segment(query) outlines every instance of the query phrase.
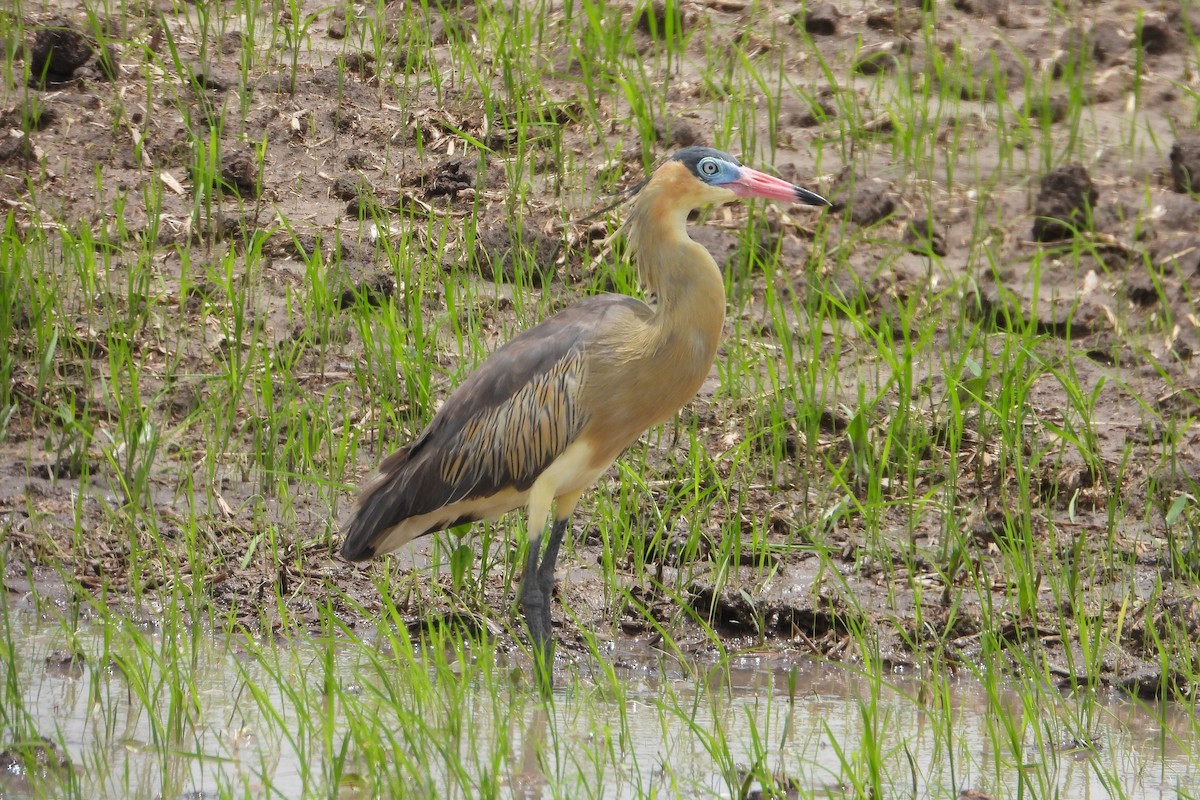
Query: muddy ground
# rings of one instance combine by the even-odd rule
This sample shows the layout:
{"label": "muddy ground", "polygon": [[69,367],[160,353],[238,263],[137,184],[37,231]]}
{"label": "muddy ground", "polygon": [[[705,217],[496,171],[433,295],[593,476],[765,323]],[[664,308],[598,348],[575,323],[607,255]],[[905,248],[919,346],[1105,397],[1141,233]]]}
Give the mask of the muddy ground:
{"label": "muddy ground", "polygon": [[[983,171],[999,164],[982,143],[995,138],[997,84],[1018,108],[1026,71],[1052,76],[1078,48],[1089,48],[1097,67],[1085,80],[1088,159],[1048,176],[1021,157],[984,178],[998,266],[971,257],[978,190],[974,176],[933,170],[933,212],[915,205],[913,187],[929,177],[901,174],[885,153],[838,171],[832,145],[851,127],[888,136],[888,73],[927,65],[919,4],[756,4],[711,0],[681,6],[695,60],[716,40],[715,52],[784,50],[786,72],[808,95],[782,98],[777,171],[836,200],[826,237],[856,241],[848,273],[823,275],[883,326],[913,293],[927,292],[931,252],[944,280],[970,274],[979,288],[972,314],[998,330],[1033,318],[1091,388],[1105,378],[1094,412],[1104,476],[1067,454],[1034,485],[1035,531],[1051,553],[1116,547],[1135,569],[1090,577],[1087,618],[1124,620],[1101,679],[1152,693],[1165,683],[1148,631],[1167,622],[1200,635],[1200,597],[1165,557],[1165,510],[1200,477],[1200,444],[1193,423],[1200,401],[1193,363],[1200,335],[1191,296],[1200,283],[1200,204],[1187,190],[1200,165],[1195,113],[1197,19],[1175,3],[1088,2],[1074,25],[1045,1],[969,0],[937,5],[936,46],[979,56],[961,72],[927,79],[962,81],[955,123],[941,115],[944,148],[978,146]],[[398,289],[372,244],[347,234],[334,252],[335,232],[358,231],[361,203],[394,214],[416,207],[465,218],[480,203],[480,263],[503,271],[513,238],[506,211],[508,132],[451,84],[439,103],[429,92],[381,103],[380,74],[400,67],[411,32],[393,25],[395,64],[381,64],[349,44],[358,7],[317,14],[293,88],[287,51],[263,61],[241,86],[236,25],[201,52],[179,23],[189,9],[146,4],[143,15],[104,20],[107,42],[98,48],[79,6],[66,2],[29,12],[5,47],[42,79],[0,87],[0,203],[22,229],[89,222],[94,230],[116,230],[116,203],[130,241],[155,237],[153,303],[159,323],[195,332],[181,354],[193,382],[158,394],[163,422],[179,421],[206,399],[205,378],[218,373],[218,335],[180,291],[181,261],[209,259],[254,230],[271,231],[264,248],[269,258],[256,311],[267,335],[278,341],[298,335],[284,308],[287,291],[307,281],[301,251],[319,247],[341,269],[334,293],[367,289],[384,302]],[[53,595],[64,574],[108,603],[168,596],[173,580],[199,580],[218,609],[237,608],[250,625],[291,615],[312,622],[327,601],[352,625],[373,624],[338,599],[339,590],[371,612],[380,608],[372,574],[338,559],[327,500],[301,491],[287,504],[298,528],[295,549],[279,562],[249,552],[259,483],[233,468],[219,484],[220,507],[204,513],[205,549],[221,567],[203,576],[179,575],[167,553],[131,569],[129,534],[114,523],[104,461],[84,452],[90,478],[80,502],[79,464],[61,461],[53,419],[34,407],[54,408],[89,357],[98,376],[108,368],[81,311],[76,344],[59,352],[49,396],[36,396],[38,359],[26,352],[11,376],[18,405],[0,445],[0,524],[9,596],[19,602],[33,585]],[[981,444],[961,462],[958,500],[969,534],[964,569],[866,551],[862,523],[849,515],[821,533],[841,576],[831,581],[811,551],[779,555],[767,582],[760,563],[713,591],[712,569],[698,567],[686,592],[665,597],[644,574],[619,579],[673,630],[685,652],[712,646],[679,606],[688,604],[733,646],[853,657],[855,626],[879,630],[881,652],[891,662],[969,661],[982,645],[979,593],[946,585],[988,584],[1007,621],[999,638],[1040,644],[1051,675],[1082,680],[1073,623],[1059,627],[1062,600],[1042,588],[1043,621],[1017,613],[996,542],[1013,485]],[[563,223],[597,207],[602,197],[557,197],[549,152],[531,175],[521,239],[544,267],[540,288],[565,303],[578,296],[598,246],[592,224]],[[784,442],[797,459],[820,450],[821,462],[796,462],[790,477],[770,476],[749,494],[781,538],[816,519],[835,495],[823,477],[845,451],[845,411],[831,403],[819,444]],[[612,620],[599,575],[596,523],[583,514],[559,575],[574,621],[555,610],[563,651],[577,651],[578,626],[654,643],[653,627],[632,610]],[[198,225],[192,214],[193,134],[222,109],[245,121],[224,127],[222,179],[232,187],[220,211]],[[717,116],[685,63],[659,127],[658,156],[685,144],[708,144]],[[564,52],[545,53],[562,66],[560,82],[546,77],[564,150],[583,160],[595,152],[594,131],[577,111],[588,100]],[[716,452],[763,423],[715,395],[716,369],[688,410]],[[761,297],[767,280],[802,286],[814,225],[804,214],[765,210],[782,240],[782,272],[755,280],[750,296]],[[598,165],[625,187],[641,177],[640,140],[621,97],[601,96],[595,109],[628,161]],[[897,552],[937,553],[943,522],[895,508],[885,526]],[[733,256],[746,210],[736,208],[695,232],[721,262]],[[1058,247],[1079,227],[1092,244],[1083,260],[1047,257],[1036,307],[1028,267],[1038,249]],[[154,475],[156,510],[169,528],[183,464],[165,450]],[[447,26],[473,24],[479,9],[467,2],[429,14],[435,53],[445,54]],[[813,46],[873,117],[842,120]],[[1031,418],[1054,420],[1067,404],[1057,383],[1041,379],[1031,392]],[[334,363],[306,363],[310,391],[320,394],[345,376],[352,340]],[[148,220],[141,194],[155,174],[165,182],[162,217]],[[509,620],[512,599],[496,580],[487,594],[492,619]],[[1045,123],[1063,137],[1061,111],[1071,102],[1064,87],[1045,110]],[[366,451],[343,480],[351,484],[369,473],[383,452]],[[775,335],[751,303],[741,322],[769,342]],[[486,170],[465,146],[463,132],[494,148]],[[670,464],[672,436],[654,437],[652,462]],[[1132,114],[1144,125],[1135,151],[1120,146]],[[410,607],[413,622],[438,615],[438,600]],[[147,358],[146,391],[152,394],[163,355]],[[147,353],[164,340],[149,329],[134,345]],[[826,141],[825,174],[816,174],[811,150]],[[425,558],[424,544],[397,559],[398,569]],[[649,31],[636,28],[639,48],[660,47]],[[397,445],[413,432],[388,429],[381,438]],[[445,259],[474,258],[450,241]],[[253,148],[265,142],[264,170],[259,176]],[[296,236],[275,227],[276,212],[294,225]],[[633,6],[620,10],[620,24],[633,25]],[[705,523],[719,537],[720,514]],[[671,584],[672,564],[655,575]]]}

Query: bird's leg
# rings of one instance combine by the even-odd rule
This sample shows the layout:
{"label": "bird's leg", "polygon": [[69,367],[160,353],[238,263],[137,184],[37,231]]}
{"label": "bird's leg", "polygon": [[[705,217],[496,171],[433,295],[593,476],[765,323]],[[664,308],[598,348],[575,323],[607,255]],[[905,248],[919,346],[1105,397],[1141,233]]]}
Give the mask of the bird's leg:
{"label": "bird's leg", "polygon": [[543,596],[538,578],[538,569],[542,538],[539,536],[529,543],[528,555],[520,592],[520,602],[535,649],[539,649],[541,645],[550,635],[550,624],[548,598]]}
{"label": "bird's leg", "polygon": [[530,543],[528,557],[520,595],[521,606],[532,641],[535,670],[539,685],[544,692],[549,693],[553,684],[553,657],[554,645],[550,607],[554,583],[554,572],[558,554],[566,529],[569,518],[555,520],[543,555],[540,551],[542,547],[541,537]]}
{"label": "bird's leg", "polygon": [[567,525],[569,518],[555,520],[551,530],[550,538],[538,569],[537,578],[547,598],[551,596],[554,585],[554,575],[559,551],[564,538]]}

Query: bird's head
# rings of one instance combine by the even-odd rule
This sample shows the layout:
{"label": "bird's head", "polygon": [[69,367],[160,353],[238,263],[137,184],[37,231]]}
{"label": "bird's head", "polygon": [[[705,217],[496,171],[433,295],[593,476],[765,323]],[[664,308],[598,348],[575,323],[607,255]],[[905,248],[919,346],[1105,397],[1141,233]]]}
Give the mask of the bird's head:
{"label": "bird's head", "polygon": [[[688,240],[687,221],[691,211],[709,205],[721,205],[735,200],[759,197],[823,207],[832,205],[814,192],[746,166],[729,154],[709,147],[687,147],[675,153],[656,169],[650,177],[624,191],[617,201],[586,218],[590,219],[627,202],[632,202],[632,207],[623,224],[629,253],[636,257],[643,284],[650,292],[659,292],[662,286],[661,268],[672,259],[664,259],[664,254],[672,252],[695,256],[696,247],[680,249],[683,240]],[[716,273],[716,264],[704,248],[699,247],[708,262]]]}
{"label": "bird's head", "polygon": [[675,195],[693,208],[714,204],[722,204],[741,198],[765,198],[816,206],[829,206],[830,202],[814,192],[746,166],[733,156],[718,150],[706,147],[689,147],[676,152],[657,170],[655,178],[662,177],[672,182]]}
{"label": "bird's head", "polygon": [[[671,156],[649,177],[622,192],[614,202],[584,217],[581,221],[591,220],[630,201],[651,195],[656,199],[685,212],[708,205],[721,205],[738,199],[758,197],[825,207],[832,204],[816,193],[746,166],[733,156],[713,148],[696,146],[682,149]],[[649,187],[655,187],[648,192],[642,192]]]}

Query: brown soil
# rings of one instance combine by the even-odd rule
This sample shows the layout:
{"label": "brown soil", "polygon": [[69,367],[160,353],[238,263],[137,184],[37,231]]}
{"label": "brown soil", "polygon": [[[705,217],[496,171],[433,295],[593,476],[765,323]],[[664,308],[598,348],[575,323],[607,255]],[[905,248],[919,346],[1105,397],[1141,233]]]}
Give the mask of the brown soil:
{"label": "brown soil", "polygon": [[[1086,25],[1071,28],[1051,3],[1031,0],[965,0],[938,5],[937,47],[982,55],[960,74],[927,74],[926,80],[955,80],[958,119],[941,119],[945,149],[994,142],[998,92],[1019,109],[1028,67],[1036,82],[1062,73],[1084,47],[1100,66],[1086,79],[1086,116],[1096,133],[1087,164],[1063,164],[1044,174],[1023,155],[1010,156],[978,213],[978,176],[936,172],[933,208],[912,206],[917,177],[898,173],[885,148],[836,175],[814,176],[813,142],[825,140],[826,168],[845,125],[887,136],[890,122],[883,99],[860,99],[877,116],[843,121],[807,35],[847,87],[927,64],[919,7],[909,4],[762,4],[710,0],[681,6],[697,60],[706,41],[759,54],[780,45],[790,82],[809,93],[780,99],[781,141],[774,168],[836,200],[827,251],[839,238],[856,241],[849,274],[820,274],[885,327],[899,305],[930,295],[930,255],[943,275],[977,280],[979,324],[1016,327],[1032,320],[1069,358],[1086,392],[1104,382],[1094,414],[1102,471],[1067,446],[1030,488],[1039,542],[1057,563],[1097,564],[1111,546],[1133,570],[1086,571],[1085,617],[1122,624],[1102,678],[1149,694],[1174,680],[1159,669],[1150,631],[1167,623],[1200,634],[1200,596],[1165,563],[1165,509],[1200,476],[1200,439],[1191,428],[1200,403],[1191,364],[1200,338],[1192,297],[1200,284],[1200,204],[1193,195],[1200,159],[1194,116],[1197,64],[1179,3],[1089,3]],[[168,429],[208,401],[205,378],[220,373],[221,337],[197,310],[215,290],[200,283],[181,290],[182,260],[208,261],[264,232],[268,262],[252,314],[273,341],[306,336],[285,312],[288,293],[307,284],[303,258],[317,248],[340,269],[330,290],[348,307],[360,293],[381,305],[401,291],[372,244],[355,236],[361,210],[387,215],[432,209],[465,220],[480,207],[475,253],[450,240],[441,257],[475,260],[486,279],[512,279],[515,247],[531,254],[537,269],[529,284],[565,303],[577,297],[600,245],[595,227],[562,223],[561,204],[579,219],[599,201],[554,196],[555,157],[548,151],[531,165],[533,189],[519,225],[511,225],[505,159],[513,134],[451,85],[438,103],[425,92],[394,105],[378,76],[416,58],[400,43],[394,64],[381,64],[349,44],[353,10],[320,13],[293,87],[288,52],[252,71],[242,94],[236,30],[210,45],[204,63],[195,42],[176,35],[181,61],[170,58],[157,14],[104,21],[102,44],[74,9],[24,21],[29,35],[18,53],[38,75],[29,86],[0,86],[0,198],[22,228],[89,223],[94,231],[115,231],[118,194],[129,239],[156,238],[152,320],[189,332],[183,352],[154,354],[164,339],[150,327],[131,345],[144,357],[146,397],[163,388],[160,369],[169,357],[182,359],[191,378],[170,386],[157,418]],[[677,565],[665,554],[651,576],[627,572],[619,581],[690,649],[710,644],[680,607],[688,604],[733,645],[851,656],[855,628],[877,629],[883,654],[895,663],[972,659],[982,646],[981,584],[1007,619],[998,638],[1040,644],[1053,674],[1074,682],[1080,667],[1072,603],[1040,587],[1045,620],[1018,614],[996,539],[1005,532],[1007,501],[1021,491],[982,441],[965,449],[957,484],[970,547],[952,565],[933,563],[945,522],[893,506],[884,525],[891,550],[870,546],[861,520],[845,514],[824,529],[815,521],[836,498],[826,466],[848,457],[844,412],[832,406],[823,413],[820,442],[799,442],[793,430],[773,433],[792,460],[789,474],[765,476],[766,488],[746,488],[753,507],[719,511],[766,518],[778,539],[819,535],[841,572],[834,580],[811,552],[738,567],[719,591],[703,565],[683,593],[668,596],[653,587],[675,582]],[[313,623],[327,602],[351,624],[364,624],[343,597],[377,611],[373,574],[337,559],[334,514],[320,493],[299,488],[293,498],[261,497],[260,483],[231,457],[216,486],[195,489],[210,502],[195,546],[215,569],[191,575],[177,487],[194,466],[166,447],[153,473],[160,549],[133,547],[109,469],[94,449],[61,455],[52,415],[35,413],[71,396],[86,361],[93,376],[107,374],[105,344],[81,313],[72,341],[60,343],[48,396],[35,397],[37,357],[18,363],[12,383],[21,402],[0,448],[0,526],[9,594],[73,583],[113,603],[137,595],[167,599],[179,584],[196,584],[220,609],[234,607],[252,623],[290,617]],[[561,594],[581,628],[655,640],[646,616],[611,601],[597,572],[598,535],[585,514],[563,561]],[[768,280],[803,291],[813,228],[808,212],[766,209],[766,236],[782,238],[782,273],[751,278],[745,295],[761,299]],[[203,224],[192,224],[192,137],[224,114],[239,122],[225,125],[218,179],[225,201]],[[662,150],[707,141],[716,115],[685,71],[659,129]],[[545,116],[567,150],[585,161],[596,148],[581,110],[589,102],[567,61]],[[757,431],[738,404],[714,397],[716,373],[688,411],[715,453]],[[345,341],[328,363],[304,362],[306,386],[316,395],[345,380],[357,334],[343,325]],[[721,262],[734,255],[745,210],[736,207],[693,232]],[[641,153],[619,97],[601,97],[597,109],[622,153]],[[1055,421],[1068,405],[1057,382],[1044,378],[1032,388],[1029,418]],[[1078,235],[1091,242],[1083,259],[1045,257],[1037,304],[1028,267],[1038,248],[1054,248]],[[645,49],[668,22],[665,5],[623,15]],[[1002,258],[995,267],[969,259],[977,217],[988,218]],[[465,1],[428,20],[441,55],[449,26],[469,24],[478,11]],[[163,217],[148,220],[141,198],[153,175],[166,176]],[[1136,79],[1142,130],[1135,153],[1121,147]],[[491,619],[510,620],[512,595],[497,579],[487,590]],[[652,436],[650,460],[669,483],[674,439]],[[271,553],[257,537],[265,521],[288,526],[287,548]],[[770,342],[773,322],[750,303],[742,327]],[[1034,111],[1062,137],[1067,98]],[[371,452],[333,481],[358,482],[385,453]],[[496,150],[485,169],[466,150],[462,132]],[[627,184],[640,177],[641,164],[601,166]],[[439,600],[410,609],[415,623],[446,609]],[[424,545],[395,559],[400,568],[425,560]],[[568,651],[578,629],[556,609]],[[730,525],[718,513],[706,522],[714,540]],[[634,524],[687,529],[647,514]],[[92,396],[92,412],[101,420],[112,402]],[[395,445],[413,432],[385,430],[380,439]],[[934,368],[927,384],[934,396],[945,390]],[[1000,156],[982,153],[974,163],[996,168]],[[496,302],[490,313],[511,315],[511,303]],[[254,148],[267,143],[262,174]],[[120,255],[111,284],[122,288]],[[1160,292],[1149,266],[1165,273]]]}

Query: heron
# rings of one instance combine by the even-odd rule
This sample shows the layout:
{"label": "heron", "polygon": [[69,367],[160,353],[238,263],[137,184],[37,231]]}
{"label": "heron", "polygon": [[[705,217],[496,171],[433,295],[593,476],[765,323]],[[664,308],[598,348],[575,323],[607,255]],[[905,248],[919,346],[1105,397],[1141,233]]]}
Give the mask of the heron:
{"label": "heron", "polygon": [[724,324],[726,301],[723,276],[710,253],[687,235],[687,220],[694,209],[757,197],[822,207],[831,204],[817,193],[744,165],[736,157],[709,147],[688,147],[676,152],[609,208],[633,201],[623,226],[643,291],[655,298],[654,305],[624,294],[608,293],[587,297],[561,310],[498,348],[452,392],[418,437],[381,461],[377,476],[363,488],[345,533],[340,555],[351,561],[365,561],[424,535],[478,521],[490,522],[522,506],[527,511],[528,551],[518,598],[530,637],[535,670],[544,687],[552,687],[554,646],[551,607],[558,553],[579,498],[643,432],[668,420],[696,395],[713,364]]}

